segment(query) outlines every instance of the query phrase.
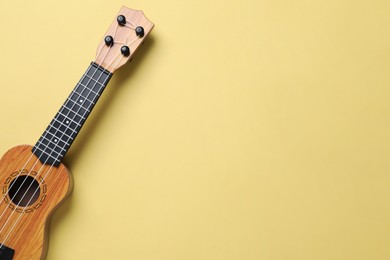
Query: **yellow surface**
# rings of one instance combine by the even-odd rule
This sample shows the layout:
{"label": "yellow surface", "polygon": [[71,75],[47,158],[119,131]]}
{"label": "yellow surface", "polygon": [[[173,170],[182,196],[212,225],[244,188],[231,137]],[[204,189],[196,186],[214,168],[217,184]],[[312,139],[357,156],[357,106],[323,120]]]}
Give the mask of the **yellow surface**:
{"label": "yellow surface", "polygon": [[72,196],[55,215],[51,230],[49,260],[89,259],[138,260],[248,260],[372,260],[390,260],[390,101],[390,33],[390,2],[386,0],[269,1],[259,0],[228,1],[184,0],[155,1],[37,0],[37,1],[0,1],[1,96],[0,101],[0,153],[17,144],[34,144],[68,94],[94,57],[95,48],[122,4],[143,11],[156,25],[151,37],[132,63],[117,73],[66,159],[74,174],[75,186]]}

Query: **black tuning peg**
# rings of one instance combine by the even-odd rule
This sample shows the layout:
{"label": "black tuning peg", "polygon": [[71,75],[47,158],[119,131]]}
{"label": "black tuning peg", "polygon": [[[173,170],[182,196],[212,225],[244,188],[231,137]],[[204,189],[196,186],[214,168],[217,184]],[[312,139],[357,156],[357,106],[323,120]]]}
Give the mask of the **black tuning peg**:
{"label": "black tuning peg", "polygon": [[135,30],[135,32],[137,36],[142,38],[143,37],[145,33],[144,32],[144,28],[140,26],[138,26]]}
{"label": "black tuning peg", "polygon": [[117,17],[117,21],[119,25],[124,26],[126,23],[126,19],[124,15],[120,15]]}
{"label": "black tuning peg", "polygon": [[121,47],[121,53],[126,57],[128,57],[130,54],[130,50],[128,46],[125,46]]}
{"label": "black tuning peg", "polygon": [[106,36],[104,40],[105,40],[105,44],[109,47],[112,47],[114,44],[114,40],[112,36]]}

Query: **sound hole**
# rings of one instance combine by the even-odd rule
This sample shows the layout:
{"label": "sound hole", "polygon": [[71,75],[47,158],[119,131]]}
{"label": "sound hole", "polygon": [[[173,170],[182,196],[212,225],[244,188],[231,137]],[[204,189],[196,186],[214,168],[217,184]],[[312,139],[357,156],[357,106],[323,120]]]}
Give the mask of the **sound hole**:
{"label": "sound hole", "polygon": [[39,197],[40,193],[40,189],[38,181],[37,182],[34,178],[30,176],[24,175],[25,176],[20,176],[13,180],[10,185],[11,188],[8,190],[9,196],[14,204],[23,207],[29,206],[36,202]]}

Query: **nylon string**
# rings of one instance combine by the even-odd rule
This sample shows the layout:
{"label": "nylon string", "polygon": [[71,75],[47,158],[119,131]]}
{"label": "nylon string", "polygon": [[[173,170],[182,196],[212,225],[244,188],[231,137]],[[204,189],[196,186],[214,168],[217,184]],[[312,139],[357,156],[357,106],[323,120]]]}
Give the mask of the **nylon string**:
{"label": "nylon string", "polygon": [[[51,170],[52,170],[54,164],[52,164],[44,176],[40,183],[39,187],[36,189],[27,203],[28,206],[30,203],[37,191],[39,191],[40,187],[41,186]],[[0,246],[1,247],[3,246],[22,216],[24,215],[25,211],[23,211],[19,216],[15,223],[11,228],[4,240]],[[10,215],[0,231],[1,234],[7,224],[8,223],[15,212],[17,208],[16,206],[15,208]],[[54,150],[51,150],[49,156],[42,165],[37,173],[38,176],[42,170],[50,157],[52,154]],[[26,195],[30,190],[33,183],[31,183],[25,192],[20,200],[21,201],[23,200]],[[71,120],[75,120],[76,116],[80,113],[78,113],[82,107],[81,105],[80,107]],[[88,85],[95,74],[98,70],[97,68],[96,70],[93,74],[91,79],[90,77],[87,84],[88,87]],[[75,102],[72,107],[67,114],[68,117],[70,114],[76,103],[77,102]],[[95,83],[95,84],[91,89],[87,96],[87,97],[92,93],[92,89],[99,83]],[[103,70],[99,76],[99,80],[104,73],[104,71]],[[27,176],[29,176],[36,163],[34,165],[29,172]],[[6,210],[9,205],[10,203],[11,205],[12,199],[9,204],[7,206],[4,211]],[[88,68],[87,74],[92,66],[92,65]],[[58,129],[57,129],[54,135],[58,134]],[[60,138],[61,140],[64,134],[63,132]],[[101,86],[99,90],[99,93],[102,87],[104,86]],[[87,110],[83,116],[87,113],[89,112]],[[67,99],[66,104],[70,101],[68,100]],[[69,129],[69,126],[66,126],[67,129]],[[48,147],[48,143],[45,147],[46,148]],[[58,143],[54,145],[58,146]],[[39,157],[38,161],[41,157]],[[58,158],[55,159],[58,160]]]}

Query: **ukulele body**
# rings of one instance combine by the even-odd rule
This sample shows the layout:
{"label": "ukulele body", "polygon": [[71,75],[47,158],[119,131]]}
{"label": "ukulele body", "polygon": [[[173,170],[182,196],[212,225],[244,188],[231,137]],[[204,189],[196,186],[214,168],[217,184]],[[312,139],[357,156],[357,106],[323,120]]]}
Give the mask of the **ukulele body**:
{"label": "ukulele body", "polygon": [[[13,148],[6,152],[0,160],[0,241],[0,245],[4,244],[5,248],[0,248],[0,259],[11,260],[35,260],[44,259],[47,253],[49,220],[53,212],[70,193],[72,189],[73,180],[69,171],[62,163],[57,167],[42,164],[38,159],[31,151],[33,147],[26,145],[22,145]],[[12,258],[6,257],[12,250],[14,250],[14,254]]]}

